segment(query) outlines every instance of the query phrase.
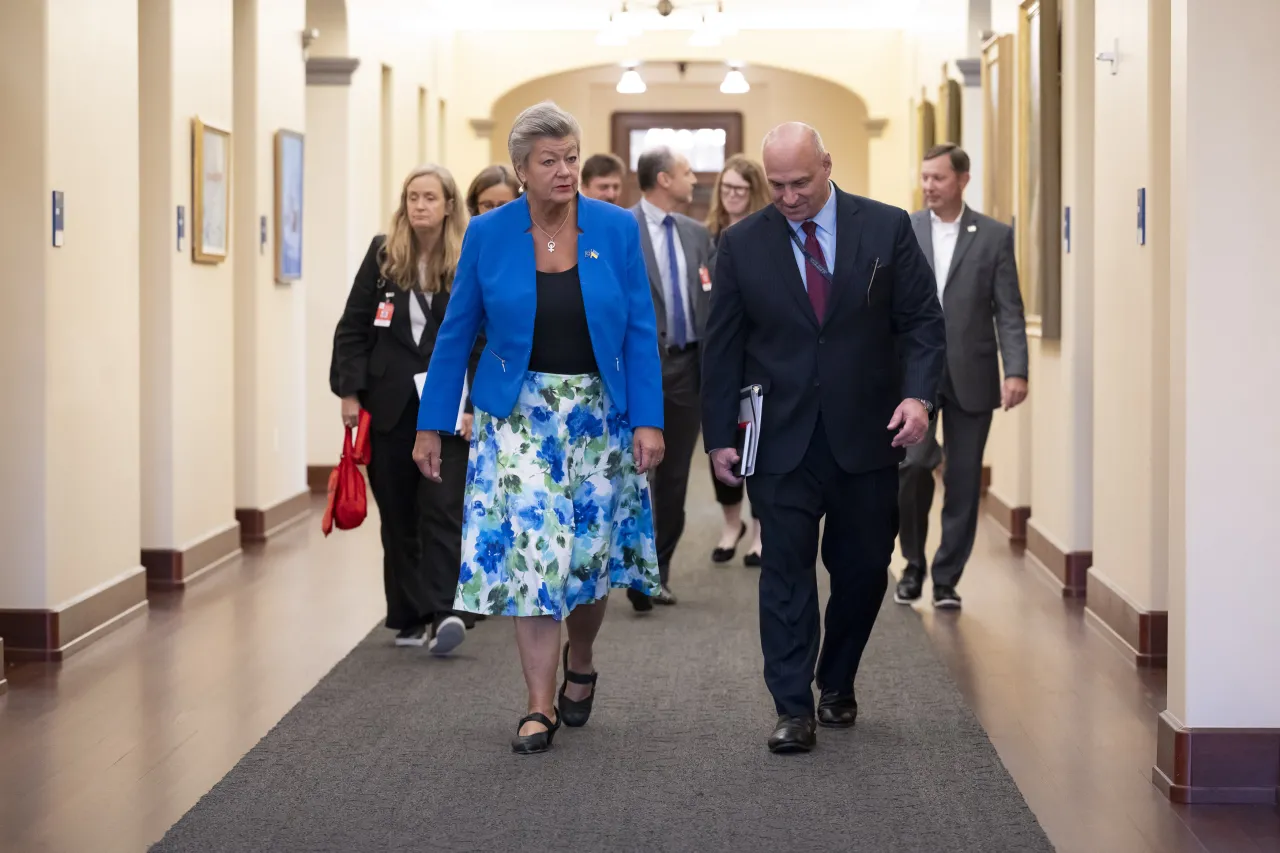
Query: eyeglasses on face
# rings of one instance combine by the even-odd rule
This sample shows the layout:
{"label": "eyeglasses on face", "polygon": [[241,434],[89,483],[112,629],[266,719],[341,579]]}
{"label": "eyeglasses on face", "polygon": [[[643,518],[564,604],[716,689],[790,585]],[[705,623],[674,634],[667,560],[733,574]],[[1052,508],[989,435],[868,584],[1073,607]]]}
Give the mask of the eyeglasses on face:
{"label": "eyeglasses on face", "polygon": [[745,196],[750,192],[750,185],[741,185],[725,183],[721,183],[721,191],[722,195],[731,196]]}

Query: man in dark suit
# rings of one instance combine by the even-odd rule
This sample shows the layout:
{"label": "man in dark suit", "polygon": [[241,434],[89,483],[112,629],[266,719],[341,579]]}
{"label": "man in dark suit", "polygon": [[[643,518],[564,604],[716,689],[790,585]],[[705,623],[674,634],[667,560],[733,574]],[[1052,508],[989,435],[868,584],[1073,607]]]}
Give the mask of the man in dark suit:
{"label": "man in dark suit", "polygon": [[639,612],[652,609],[653,604],[674,605],[677,600],[669,587],[670,565],[685,524],[685,504],[690,467],[700,427],[700,344],[708,315],[714,247],[707,227],[676,211],[678,205],[690,203],[697,179],[687,159],[664,146],[643,152],[637,162],[637,178],[643,197],[631,210],[639,223],[641,244],[653,296],[662,359],[666,453],[663,463],[653,472],[652,482],[661,591],[652,600],[636,590],[628,590],[628,597]]}
{"label": "man in dark suit", "polygon": [[[939,391],[939,406],[945,444],[944,495],[941,544],[933,563],[933,605],[938,608],[960,608],[961,600],[955,589],[974,544],[980,508],[982,459],[994,409],[1017,407],[1027,396],[1028,354],[1024,315],[1010,227],[970,209],[962,200],[969,178],[969,157],[959,146],[949,143],[928,150],[922,168],[923,193],[928,208],[912,215],[912,224],[920,245],[934,273],[937,293],[944,310],[947,333],[946,365]],[[925,554],[928,518],[934,495],[934,471],[943,459],[935,418],[924,441],[910,449],[900,472],[901,547],[908,562],[894,593],[896,602],[907,605],[921,598],[927,564]],[[1005,377],[1002,385],[997,348],[1003,356]]]}
{"label": "man in dark suit", "polygon": [[[843,192],[830,181],[831,160],[814,128],[794,122],[774,129],[765,139],[763,160],[775,203],[726,230],[721,236],[704,347],[703,405],[705,444],[719,480],[738,483],[735,440],[741,388],[759,384],[764,395],[755,473],[748,478],[748,492],[763,534],[760,615],[765,677],[779,716],[768,746],[774,752],[808,751],[816,742],[816,723],[844,729],[856,723],[855,674],[886,591],[897,526],[898,467],[906,448],[924,439],[943,366],[946,334],[933,280],[905,211]],[[822,651],[815,566],[819,547],[819,522],[826,516],[821,553],[831,581]],[[815,721],[813,691],[815,667],[821,696]]]}

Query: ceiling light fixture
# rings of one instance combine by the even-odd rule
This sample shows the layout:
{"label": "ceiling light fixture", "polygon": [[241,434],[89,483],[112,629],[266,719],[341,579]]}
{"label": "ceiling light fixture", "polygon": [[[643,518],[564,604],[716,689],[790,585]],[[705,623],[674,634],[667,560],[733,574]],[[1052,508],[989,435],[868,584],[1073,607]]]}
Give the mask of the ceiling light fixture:
{"label": "ceiling light fixture", "polygon": [[642,94],[648,89],[643,80],[634,68],[628,68],[623,74],[616,87],[616,91],[621,94]]}
{"label": "ceiling light fixture", "polygon": [[720,92],[724,94],[744,94],[750,91],[750,86],[741,70],[732,67],[727,73],[720,87]]}

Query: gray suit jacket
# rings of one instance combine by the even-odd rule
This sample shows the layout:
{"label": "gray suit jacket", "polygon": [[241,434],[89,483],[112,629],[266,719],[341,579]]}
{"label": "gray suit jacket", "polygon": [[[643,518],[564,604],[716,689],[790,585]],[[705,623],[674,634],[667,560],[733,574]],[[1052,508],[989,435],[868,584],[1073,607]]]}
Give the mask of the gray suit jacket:
{"label": "gray suit jacket", "polygon": [[[1003,360],[1005,376],[1028,377],[1028,355],[1024,311],[1019,285],[1011,227],[965,207],[942,299],[946,325],[947,357],[942,389],[952,393],[961,409],[974,412],[998,408],[1001,403],[1001,379],[997,348]],[[931,267],[934,263],[930,214],[928,209],[911,214],[912,224],[919,243]]]}
{"label": "gray suit jacket", "polygon": [[[687,269],[687,286],[692,316],[692,325],[699,340],[703,339],[710,305],[710,294],[701,284],[700,267],[706,267],[710,276],[714,276],[715,250],[709,230],[704,225],[685,215],[675,213],[675,224],[685,256]],[[641,248],[644,256],[654,302],[660,348],[664,356],[669,345],[667,323],[667,300],[652,239],[641,207],[638,203],[630,209],[639,224]]]}

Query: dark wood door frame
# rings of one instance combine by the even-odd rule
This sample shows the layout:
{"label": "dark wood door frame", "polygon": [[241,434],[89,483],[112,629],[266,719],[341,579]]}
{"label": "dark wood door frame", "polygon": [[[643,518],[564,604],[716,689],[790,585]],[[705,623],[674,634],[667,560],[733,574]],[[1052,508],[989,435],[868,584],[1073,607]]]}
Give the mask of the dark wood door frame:
{"label": "dark wood door frame", "polygon": [[[631,131],[656,127],[694,130],[704,128],[723,129],[726,135],[725,146],[725,158],[743,151],[743,118],[741,112],[691,111],[687,112],[614,112],[611,118],[611,151],[628,165],[628,173],[624,181],[621,203],[629,207],[639,200],[640,194],[635,174],[630,170],[631,156]],[[699,172],[693,201],[684,212],[700,221],[705,218],[717,173]]]}

